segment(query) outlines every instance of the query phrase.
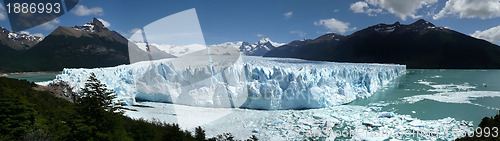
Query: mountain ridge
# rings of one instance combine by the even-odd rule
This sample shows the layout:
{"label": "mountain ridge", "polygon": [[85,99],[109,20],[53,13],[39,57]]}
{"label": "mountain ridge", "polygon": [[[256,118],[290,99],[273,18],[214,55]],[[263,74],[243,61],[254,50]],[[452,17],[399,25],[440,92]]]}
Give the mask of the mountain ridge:
{"label": "mountain ridge", "polygon": [[346,36],[338,35],[339,39],[323,39],[328,33],[313,40],[295,41],[276,49],[267,52],[263,57],[277,57],[296,58],[312,60],[359,63],[381,63],[404,64],[409,68],[420,69],[496,69],[500,68],[500,47],[482,39],[478,39],[462,33],[443,27],[438,27],[427,21],[421,19],[411,24],[405,25],[398,22],[391,24],[377,24],[358,31]]}
{"label": "mountain ridge", "polygon": [[[95,18],[82,26],[66,27],[60,26],[53,31],[53,32],[29,49],[20,51],[14,51],[15,55],[14,55],[1,59],[9,61],[1,61],[0,66],[0,71],[8,72],[31,71],[59,71],[65,68],[82,68],[105,67],[114,66],[124,64],[129,64],[128,44],[128,40],[116,32],[106,28],[98,19]],[[78,28],[84,29],[84,28],[92,30],[78,30]]]}

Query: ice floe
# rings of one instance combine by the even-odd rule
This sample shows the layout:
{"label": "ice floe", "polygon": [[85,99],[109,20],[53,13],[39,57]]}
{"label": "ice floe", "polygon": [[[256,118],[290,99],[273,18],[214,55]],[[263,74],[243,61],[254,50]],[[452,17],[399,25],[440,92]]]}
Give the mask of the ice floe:
{"label": "ice floe", "polygon": [[[200,126],[205,129],[208,136],[214,136],[221,133],[230,132],[238,139],[245,139],[255,134],[260,140],[302,140],[306,139],[337,140],[349,139],[358,140],[383,140],[387,139],[392,140],[406,140],[410,139],[417,140],[452,140],[458,138],[460,134],[452,132],[452,129],[465,129],[472,125],[469,121],[458,121],[450,117],[441,119],[431,120],[422,120],[406,115],[401,115],[396,113],[380,111],[380,108],[374,107],[342,105],[324,108],[304,110],[283,110],[271,111],[243,109],[195,107],[163,103],[143,102],[144,105],[152,106],[154,108],[127,106],[127,108],[136,109],[139,111],[126,111],[125,115],[135,118],[144,118],[150,120],[154,119],[171,123],[180,123],[182,128],[192,130],[195,126]],[[219,112],[232,112],[223,117],[211,116]],[[194,124],[201,120],[206,122],[202,124]],[[167,108],[176,106],[175,111],[171,108]]]}

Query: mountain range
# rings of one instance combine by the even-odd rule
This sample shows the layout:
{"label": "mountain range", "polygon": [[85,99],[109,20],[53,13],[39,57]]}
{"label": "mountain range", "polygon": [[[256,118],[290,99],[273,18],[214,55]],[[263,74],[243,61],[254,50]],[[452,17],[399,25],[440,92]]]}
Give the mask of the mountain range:
{"label": "mountain range", "polygon": [[251,44],[245,41],[229,42],[224,43],[215,45],[216,46],[230,46],[236,48],[241,52],[246,55],[251,56],[262,56],[269,51],[279,47],[286,44],[282,43],[277,43],[272,41],[268,38],[261,38],[259,41],[253,44]]}
{"label": "mountain range", "polygon": [[[296,58],[311,60],[362,63],[384,63],[403,64],[410,68],[439,69],[500,69],[500,47],[487,41],[469,36],[444,27],[438,27],[431,23],[422,19],[408,25],[404,25],[397,22],[393,24],[378,24],[361,30],[346,36],[333,33],[323,35],[315,39],[296,40],[286,44],[275,43],[268,38],[263,38],[258,42],[251,44],[244,41],[228,42],[211,46],[230,46],[236,48],[245,55],[254,56]],[[17,33],[11,32],[4,28],[0,28],[0,72],[52,71],[59,71],[65,68],[89,68],[113,66],[135,62],[149,60],[145,42],[131,42],[117,32],[108,29],[96,17],[93,20],[80,26],[66,27],[59,27],[46,37],[42,38],[24,33]],[[182,46],[149,44],[150,54],[154,60],[164,58],[172,58],[204,49],[204,45],[192,45]]]}
{"label": "mountain range", "polygon": [[[146,43],[138,41],[130,41],[118,33],[107,28],[98,19],[94,18],[93,20],[80,26],[66,27],[61,26],[57,28],[45,38],[29,35],[24,33],[20,34],[1,28],[0,41],[0,72],[15,72],[38,71],[59,71],[65,68],[89,68],[115,66],[122,64],[128,64],[140,61],[146,61],[150,57],[154,60],[165,58],[172,58],[205,49],[206,45],[201,45],[195,44],[182,46],[168,45],[162,45],[149,43],[150,54],[148,55],[146,47]],[[246,55],[261,56],[268,51],[282,45],[278,43],[273,42],[268,38],[262,38],[259,42],[252,44],[243,41],[220,44],[215,46],[227,45],[237,48]]]}
{"label": "mountain range", "polygon": [[[0,61],[0,72],[36,71],[59,71],[65,68],[87,68],[113,66],[129,63],[127,39],[116,32],[108,29],[95,17],[92,21],[81,26],[67,27],[58,27],[49,35],[42,40],[38,37],[33,37],[22,35],[18,35],[18,37],[24,37],[28,39],[13,40],[12,38],[6,39],[7,30],[3,29],[5,33],[0,35],[0,49],[2,53],[8,53],[12,55],[1,56]],[[10,32],[7,37],[12,37],[15,33]]]}
{"label": "mountain range", "polygon": [[266,53],[263,57],[274,57],[297,58],[312,60],[361,63],[385,63],[402,64],[407,65],[408,68],[412,69],[500,69],[500,46],[496,45],[484,40],[475,38],[444,27],[438,27],[427,21],[421,19],[411,24],[404,25],[397,22],[393,24],[378,24],[361,30],[346,36],[332,33],[323,35],[313,40],[296,40]]}

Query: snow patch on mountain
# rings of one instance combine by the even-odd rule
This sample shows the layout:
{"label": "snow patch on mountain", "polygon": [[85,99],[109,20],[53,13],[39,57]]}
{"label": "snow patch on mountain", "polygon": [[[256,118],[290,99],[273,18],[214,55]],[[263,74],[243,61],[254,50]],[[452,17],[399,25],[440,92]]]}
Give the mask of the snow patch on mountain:
{"label": "snow patch on mountain", "polygon": [[[159,49],[159,50],[169,54],[171,54],[175,56],[182,56],[191,53],[203,50],[207,48],[205,45],[199,44],[193,44],[181,46],[164,44],[160,44],[150,43],[152,44],[148,44],[151,47],[155,47]],[[133,41],[140,49],[147,52],[146,45],[146,43],[143,42]]]}
{"label": "snow patch on mountain", "polygon": [[[217,44],[207,46],[199,44],[193,44],[180,46],[176,45],[164,44],[159,44],[151,43],[148,45],[156,47],[160,50],[165,52],[177,56],[182,56],[187,54],[205,49],[208,47],[232,47],[237,49],[244,54],[250,56],[262,56],[268,51],[286,44],[284,43],[279,43],[271,41],[269,38],[262,38],[257,42],[253,44],[244,41],[228,42]],[[146,43],[140,41],[136,41],[130,40],[134,43],[139,46],[142,50],[146,51]]]}
{"label": "snow patch on mountain", "polygon": [[39,42],[43,40],[43,38],[41,37],[29,34],[29,32],[25,32],[23,31],[20,33],[12,32],[2,27],[1,26],[2,33],[7,34],[7,37],[12,40],[17,41],[22,41]]}
{"label": "snow patch on mountain", "polygon": [[92,32],[99,31],[101,29],[107,28],[106,27],[99,19],[95,18],[93,20],[83,25],[79,26],[74,26],[73,28],[76,30],[81,31]]}
{"label": "snow patch on mountain", "polygon": [[[247,42],[237,42],[232,44],[235,45],[239,45],[238,49],[244,54],[250,56],[262,56],[267,52],[271,50],[281,46],[285,44],[283,43],[279,43],[273,42],[268,38],[261,38],[257,43],[251,44]],[[231,43],[227,43],[225,44],[229,44]]]}

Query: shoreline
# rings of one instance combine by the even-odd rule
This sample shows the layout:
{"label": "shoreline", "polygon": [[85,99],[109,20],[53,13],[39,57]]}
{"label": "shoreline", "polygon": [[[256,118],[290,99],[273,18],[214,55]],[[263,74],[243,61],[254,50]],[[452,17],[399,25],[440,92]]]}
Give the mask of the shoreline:
{"label": "shoreline", "polygon": [[41,71],[37,72],[20,72],[4,73],[0,73],[0,77],[16,76],[17,75],[38,75],[45,74],[58,73],[62,73],[62,71]]}

